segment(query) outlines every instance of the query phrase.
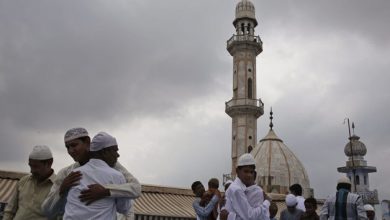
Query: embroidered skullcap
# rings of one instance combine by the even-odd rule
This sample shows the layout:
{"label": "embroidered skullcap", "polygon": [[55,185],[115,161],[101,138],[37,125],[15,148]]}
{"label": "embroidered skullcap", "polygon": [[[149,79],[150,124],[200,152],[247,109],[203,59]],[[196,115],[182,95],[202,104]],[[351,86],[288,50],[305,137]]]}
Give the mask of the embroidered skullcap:
{"label": "embroidered skullcap", "polygon": [[93,137],[90,147],[90,151],[99,151],[105,148],[106,148],[117,145],[116,139],[112,136],[108,134],[105,132],[99,132],[98,134]]}
{"label": "embroidered skullcap", "polygon": [[70,141],[79,138],[84,137],[88,137],[89,135],[86,129],[85,128],[77,127],[78,128],[73,128],[68,130],[65,134],[64,138],[64,142]]}
{"label": "embroidered skullcap", "polygon": [[366,211],[375,211],[372,205],[368,204],[364,205],[365,212]]}
{"label": "embroidered skullcap", "polygon": [[288,194],[285,199],[286,205],[286,206],[291,207],[295,206],[297,204],[297,200],[295,196],[292,194]]}
{"label": "embroidered skullcap", "polygon": [[46,160],[54,158],[52,156],[51,150],[47,146],[43,145],[34,146],[34,147],[32,151],[29,155],[29,159],[38,160]]}
{"label": "embroidered skullcap", "polygon": [[338,180],[337,184],[343,183],[346,184],[350,184],[351,186],[351,182],[349,178],[344,176],[342,177]]}

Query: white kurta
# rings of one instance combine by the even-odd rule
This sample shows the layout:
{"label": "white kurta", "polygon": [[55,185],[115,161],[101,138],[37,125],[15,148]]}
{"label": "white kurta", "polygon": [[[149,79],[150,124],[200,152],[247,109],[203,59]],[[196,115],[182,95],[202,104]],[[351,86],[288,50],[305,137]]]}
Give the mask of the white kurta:
{"label": "white kurta", "polygon": [[[60,187],[63,181],[72,171],[81,166],[77,162],[73,164],[60,170],[57,175],[49,194],[42,204],[42,211],[47,217],[54,218],[63,215],[66,202],[66,196],[61,197],[59,194]],[[138,198],[141,194],[141,186],[138,180],[131,174],[118,162],[117,162],[114,169],[122,173],[126,180],[126,184],[116,185],[110,184],[103,186],[110,190],[111,197],[126,197],[132,199]],[[121,219],[127,219],[123,215]]]}
{"label": "white kurta", "polygon": [[116,212],[127,214],[130,208],[130,199],[126,198],[118,198],[108,197],[95,201],[87,206],[85,203],[81,202],[79,198],[81,191],[88,189],[88,185],[93,184],[99,184],[103,185],[110,184],[124,184],[126,181],[124,177],[121,173],[110,167],[103,160],[97,159],[91,159],[85,165],[75,169],[74,171],[80,171],[82,175],[82,178],[79,185],[73,187],[69,190],[65,207],[64,220],[89,219],[98,219],[103,220],[112,219],[116,219]]}
{"label": "white kurta", "polygon": [[249,204],[254,208],[259,207],[263,204],[264,201],[264,197],[262,188],[257,185],[254,185],[247,187],[245,193],[248,199]]}
{"label": "white kurta", "polygon": [[256,207],[252,207],[249,202],[247,196],[245,192],[247,188],[241,181],[239,178],[236,178],[234,182],[230,185],[226,193],[226,203],[225,208],[229,213],[229,219],[244,220],[269,220],[269,208],[270,202],[267,200],[263,202],[260,206]]}
{"label": "white kurta", "polygon": [[305,199],[304,197],[300,196],[296,196],[297,200],[297,204],[296,208],[299,209],[300,209],[305,212],[306,211],[304,203]]}

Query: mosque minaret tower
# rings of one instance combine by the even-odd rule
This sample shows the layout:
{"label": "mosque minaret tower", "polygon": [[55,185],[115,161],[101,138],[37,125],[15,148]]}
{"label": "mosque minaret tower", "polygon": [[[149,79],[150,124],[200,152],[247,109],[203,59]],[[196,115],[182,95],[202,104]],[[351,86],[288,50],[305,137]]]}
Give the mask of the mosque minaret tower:
{"label": "mosque minaret tower", "polygon": [[233,95],[232,99],[226,102],[225,111],[232,119],[232,175],[235,176],[235,168],[238,158],[243,154],[251,151],[256,146],[257,138],[257,120],[263,113],[263,103],[257,98],[256,89],[256,57],[263,51],[261,38],[255,35],[255,28],[258,24],[255,15],[255,9],[253,3],[248,0],[242,0],[236,5],[235,17],[233,24],[236,30],[235,34],[227,41],[227,50],[233,58]]}

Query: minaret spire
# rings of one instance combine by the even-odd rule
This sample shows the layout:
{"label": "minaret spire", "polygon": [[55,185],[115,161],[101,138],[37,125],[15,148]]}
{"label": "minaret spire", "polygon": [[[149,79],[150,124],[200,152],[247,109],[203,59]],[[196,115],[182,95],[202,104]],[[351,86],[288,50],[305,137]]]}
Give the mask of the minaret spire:
{"label": "minaret spire", "polygon": [[270,123],[269,127],[270,125],[270,130],[274,129],[273,128],[273,121],[272,123],[273,117],[273,113],[272,108],[271,106],[270,115]]}

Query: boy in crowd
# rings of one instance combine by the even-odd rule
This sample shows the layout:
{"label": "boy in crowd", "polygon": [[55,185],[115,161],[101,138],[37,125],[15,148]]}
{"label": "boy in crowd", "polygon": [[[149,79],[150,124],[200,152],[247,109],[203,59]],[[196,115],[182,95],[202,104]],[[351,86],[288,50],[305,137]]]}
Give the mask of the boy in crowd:
{"label": "boy in crowd", "polygon": [[315,198],[309,198],[304,201],[305,208],[306,210],[301,217],[301,220],[319,220],[319,217],[317,213],[316,212],[317,206],[317,202]]}

